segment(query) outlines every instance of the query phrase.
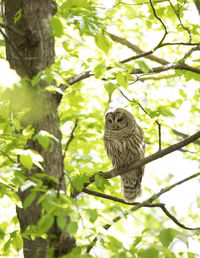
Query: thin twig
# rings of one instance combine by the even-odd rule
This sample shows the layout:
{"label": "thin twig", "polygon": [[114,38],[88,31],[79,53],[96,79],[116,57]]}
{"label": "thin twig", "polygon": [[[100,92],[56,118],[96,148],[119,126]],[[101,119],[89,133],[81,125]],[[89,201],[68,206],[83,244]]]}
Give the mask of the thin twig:
{"label": "thin twig", "polygon": [[[172,129],[172,132],[178,136],[181,136],[182,138],[186,138],[189,136],[187,134],[180,132],[174,129]],[[200,140],[197,140],[192,143],[199,145],[200,145]]]}
{"label": "thin twig", "polygon": [[197,47],[192,48],[185,54],[183,58],[184,60],[188,58],[194,51],[200,51],[200,46],[195,46]]}
{"label": "thin twig", "polygon": [[166,215],[168,217],[176,224],[180,227],[187,230],[199,230],[200,228],[200,227],[193,228],[191,227],[186,226],[179,221],[169,212],[164,205],[161,205],[160,207],[162,210]]}
{"label": "thin twig", "polygon": [[188,46],[199,46],[200,44],[199,42],[195,43],[194,41],[194,43],[190,42],[173,42],[169,43],[171,42],[165,42],[167,43],[163,43],[162,46],[162,47],[167,46],[173,46],[177,45],[181,46],[179,45]]}
{"label": "thin twig", "polygon": [[[62,159],[63,157],[63,163],[66,155],[66,153],[68,149],[69,145],[73,139],[74,137],[74,132],[76,128],[78,125],[78,119],[76,118],[74,126],[72,129],[72,131],[71,131],[69,139],[66,144],[63,156]],[[62,184],[66,171],[64,171],[64,168],[62,172],[62,173],[59,179],[59,183],[58,188],[57,195],[59,198],[61,188],[62,186]],[[74,185],[71,182],[72,186]]]}
{"label": "thin twig", "polygon": [[[120,4],[132,6],[140,6],[145,4],[149,4],[149,2],[135,3],[131,4],[133,3],[126,3],[122,1],[118,1],[120,2],[116,2],[118,3],[114,5],[114,7],[118,6]],[[161,3],[169,1],[167,0],[162,0],[158,1],[153,1],[153,3]]]}
{"label": "thin twig", "polygon": [[78,123],[78,118],[76,118],[74,125],[74,127],[73,127],[71,132],[70,135],[69,139],[66,144],[63,156],[63,161],[65,158],[65,156],[68,149],[69,145],[73,139],[74,138],[74,134],[76,127],[77,129]]}
{"label": "thin twig", "polygon": [[153,4],[152,0],[148,0],[150,1],[150,4],[152,8],[154,15],[156,18],[157,19],[158,19],[164,28],[164,34],[161,40],[160,41],[154,49],[154,51],[161,46],[168,33],[167,28],[165,24],[162,20],[156,13],[156,11]]}
{"label": "thin twig", "polygon": [[[132,100],[127,97],[122,91],[122,90],[119,89],[120,92],[125,99],[126,99],[130,102],[135,103],[142,109],[145,114],[146,114],[152,119],[151,115],[150,115],[146,109],[137,101],[133,98]],[[161,133],[161,124],[157,121],[159,120],[155,120],[155,122],[158,126],[158,135],[159,139],[158,137],[159,147],[159,152],[162,148]]]}
{"label": "thin twig", "polygon": [[200,176],[200,172],[199,172],[197,173],[196,173],[192,175],[177,182],[173,184],[162,189],[157,193],[155,194],[146,201],[148,202],[152,202],[159,198],[161,195],[176,187],[177,186],[182,184],[196,177]]}
{"label": "thin twig", "polygon": [[170,0],[167,1],[169,2],[171,6],[179,21],[182,28],[187,31],[187,32],[189,36],[189,43],[191,43],[192,39],[191,33],[189,29],[185,26],[184,26],[180,17],[179,11],[176,10],[176,9]]}

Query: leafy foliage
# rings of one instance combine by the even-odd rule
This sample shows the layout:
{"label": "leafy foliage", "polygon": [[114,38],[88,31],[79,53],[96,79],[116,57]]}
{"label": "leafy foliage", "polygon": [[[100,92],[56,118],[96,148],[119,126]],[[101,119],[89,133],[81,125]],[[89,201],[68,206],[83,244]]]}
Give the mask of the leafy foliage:
{"label": "leafy foliage", "polygon": [[[30,193],[23,204],[25,211],[33,201],[41,204],[43,215],[37,225],[31,225],[23,233],[23,237],[30,239],[38,237],[47,238],[49,229],[56,220],[58,227],[76,238],[77,245],[67,257],[117,257],[155,258],[160,257],[198,257],[195,245],[199,246],[199,231],[187,232],[176,225],[157,208],[142,208],[134,213],[128,209],[127,205],[82,193],[74,199],[70,195],[76,190],[81,192],[85,184],[90,182],[90,177],[94,175],[94,183],[89,186],[91,190],[121,198],[119,178],[104,179],[99,171],[107,171],[112,168],[103,147],[104,115],[108,108],[122,106],[130,110],[144,130],[147,156],[158,150],[158,123],[161,124],[162,148],[167,146],[182,138],[180,134],[174,133],[173,128],[188,135],[199,130],[200,96],[199,85],[200,71],[199,60],[195,55],[198,48],[199,36],[198,14],[194,10],[195,4],[191,1],[169,1],[153,2],[156,13],[167,27],[168,34],[163,43],[169,43],[154,51],[164,33],[163,26],[154,13],[151,4],[139,1],[57,0],[58,12],[50,21],[53,36],[56,40],[56,60],[54,64],[30,80],[26,78],[19,79],[10,87],[1,82],[0,87],[0,151],[0,189],[2,217],[0,221],[0,254],[4,256],[21,255],[22,241],[18,222],[13,205],[22,206],[16,191],[29,189]],[[41,92],[37,89],[37,85],[42,79],[49,84],[44,90],[54,94],[62,92],[58,85],[67,84],[67,79],[89,70],[94,76],[67,86],[62,98],[59,109],[63,154],[66,148],[64,163],[67,190],[66,194],[57,192],[51,185],[59,184],[56,179],[43,173],[43,157],[31,149],[26,149],[27,140],[33,139],[45,150],[51,152],[51,144],[59,140],[54,135],[44,130],[35,135],[34,126],[35,117],[42,115],[34,113],[34,101]],[[146,175],[143,183],[144,187],[141,201],[168,185],[198,170],[199,154],[199,144],[190,144],[178,155],[167,160],[163,159],[154,166],[146,165]],[[159,198],[157,202],[163,202],[172,207],[174,215],[188,225],[199,225],[198,217],[199,200],[194,201],[199,192],[199,184],[195,178],[193,183],[179,192],[174,190]],[[149,55],[136,58],[129,62],[122,61],[147,50],[157,57],[156,61],[148,58]],[[186,64],[194,69],[186,70],[167,67],[168,64]],[[39,167],[42,173],[26,177],[24,172]],[[4,47],[5,42],[2,36],[0,43],[0,57],[5,59]],[[32,124],[24,126],[27,115],[31,111]],[[78,125],[74,132],[73,139],[69,142],[76,119],[78,119]],[[84,255],[89,245],[94,245],[90,254]],[[15,16],[16,23],[21,17],[21,10]],[[110,32],[118,34],[118,40],[112,38]],[[9,217],[5,217],[5,213],[11,210]],[[162,67],[162,73],[154,68]],[[57,87],[51,85],[55,80]],[[134,48],[133,43],[141,49]],[[198,19],[191,19],[191,15]],[[36,198],[39,192],[41,197]],[[93,242],[96,236],[98,241]]]}

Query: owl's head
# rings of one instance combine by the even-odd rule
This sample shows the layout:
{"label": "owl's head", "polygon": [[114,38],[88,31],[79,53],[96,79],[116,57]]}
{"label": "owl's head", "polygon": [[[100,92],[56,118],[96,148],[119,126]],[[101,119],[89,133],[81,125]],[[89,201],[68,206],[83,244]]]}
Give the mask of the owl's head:
{"label": "owl's head", "polygon": [[135,119],[134,118],[130,112],[122,108],[118,108],[113,112],[108,112],[105,117],[105,129],[108,130],[119,130],[129,127],[127,128],[131,128],[133,127],[135,123]]}

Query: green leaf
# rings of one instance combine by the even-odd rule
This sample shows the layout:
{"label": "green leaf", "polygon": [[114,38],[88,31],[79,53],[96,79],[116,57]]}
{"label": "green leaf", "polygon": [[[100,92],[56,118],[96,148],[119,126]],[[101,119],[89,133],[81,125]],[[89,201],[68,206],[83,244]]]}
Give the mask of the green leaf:
{"label": "green leaf", "polygon": [[33,164],[34,164],[42,170],[43,170],[43,169],[40,163],[38,163],[43,161],[43,160],[42,156],[35,151],[30,149],[26,150],[19,149],[15,149],[14,152],[15,153],[18,155],[20,155],[20,161],[25,168],[30,169],[31,169]]}
{"label": "green leaf", "polygon": [[44,233],[48,231],[53,224],[54,222],[54,218],[51,214],[47,214],[45,215],[39,220],[38,225],[38,229],[40,233]]}
{"label": "green leaf", "polygon": [[77,232],[78,228],[78,224],[76,222],[70,221],[68,225],[67,224],[67,229],[70,235],[73,235]]}
{"label": "green leaf", "polygon": [[166,229],[164,229],[160,232],[159,237],[160,242],[161,242],[164,247],[168,247],[173,240],[176,235],[176,231],[174,229],[170,228]]}
{"label": "green leaf", "polygon": [[32,203],[36,196],[36,192],[31,192],[27,197],[24,202],[23,205],[24,209],[26,210],[31,203]]}
{"label": "green leaf", "polygon": [[89,175],[88,175],[85,173],[82,174],[77,176],[76,176],[73,181],[73,184],[76,190],[77,189],[79,191],[81,191],[82,190],[85,183],[89,183],[90,182],[89,179]]}
{"label": "green leaf", "polygon": [[15,128],[18,132],[20,132],[21,126],[19,119],[12,118],[14,119],[12,120]]}
{"label": "green leaf", "polygon": [[164,116],[165,117],[174,117],[174,114],[171,112],[169,107],[165,106],[159,106],[157,109],[157,110],[159,113],[159,114]]}
{"label": "green leaf", "polygon": [[110,40],[106,36],[101,34],[97,34],[96,36],[95,34],[95,42],[98,48],[99,48],[105,52],[107,55],[109,51],[111,46]]}
{"label": "green leaf", "polygon": [[11,233],[10,236],[12,240],[12,245],[16,250],[20,250],[23,246],[23,242],[21,237],[19,236],[19,232],[17,231],[15,231]]}
{"label": "green leaf", "polygon": [[22,15],[22,9],[19,9],[16,13],[14,17],[14,23],[16,23],[21,19]]}
{"label": "green leaf", "polygon": [[29,126],[22,131],[23,136],[27,139],[30,139],[34,133],[35,129],[30,126]]}
{"label": "green leaf", "polygon": [[34,139],[37,139],[40,145],[46,150],[48,150],[50,144],[52,140],[51,139],[58,141],[56,137],[53,135],[47,132],[48,131],[41,130],[39,133],[34,136]]}
{"label": "green leaf", "polygon": [[142,237],[138,236],[139,237],[135,237],[135,239],[133,243],[134,248],[135,247],[142,241]]}
{"label": "green leaf", "polygon": [[118,72],[116,75],[116,78],[117,82],[119,85],[124,87],[127,88],[128,84],[127,78],[126,77],[122,72]]}
{"label": "green leaf", "polygon": [[142,71],[142,72],[146,74],[150,72],[150,68],[148,66],[145,62],[146,61],[141,60],[137,60],[139,61],[136,61],[138,65]]}
{"label": "green leaf", "polygon": [[101,174],[95,174],[95,184],[97,188],[103,191],[105,189],[105,185],[109,185],[110,183],[104,178],[103,177]]}
{"label": "green leaf", "polygon": [[109,95],[111,95],[113,92],[117,87],[117,85],[109,81],[110,82],[106,82],[104,86]]}
{"label": "green leaf", "polygon": [[32,86],[34,86],[38,84],[41,80],[41,77],[39,73],[38,75],[34,76],[32,80],[31,81]]}
{"label": "green leaf", "polygon": [[1,224],[0,227],[0,239],[2,240],[6,235],[5,231],[1,228]]}
{"label": "green leaf", "polygon": [[11,239],[10,239],[4,244],[3,248],[3,252],[5,252],[6,253],[9,249],[11,246]]}
{"label": "green leaf", "polygon": [[197,257],[196,254],[195,254],[191,252],[187,252],[187,258],[196,258]]}
{"label": "green leaf", "polygon": [[108,240],[109,249],[110,249],[115,253],[119,251],[122,247],[122,241],[120,241],[116,238],[112,236],[107,236]]}
{"label": "green leaf", "polygon": [[45,90],[51,92],[56,93],[60,93],[58,94],[64,95],[64,92],[59,88],[55,86],[51,85],[47,87],[46,86]]}
{"label": "green leaf", "polygon": [[61,216],[61,215],[57,217],[57,221],[58,225],[59,226],[61,230],[65,229],[67,221],[67,220],[66,216]]}
{"label": "green leaf", "polygon": [[148,247],[150,248],[140,250],[139,253],[140,256],[138,257],[145,258],[159,258],[159,254],[158,250],[153,247]]}
{"label": "green leaf", "polygon": [[63,25],[59,18],[57,17],[52,17],[50,21],[50,23],[52,30],[54,36],[57,37],[61,37],[63,34]]}
{"label": "green leaf", "polygon": [[21,155],[20,156],[20,162],[26,169],[31,170],[33,165],[33,161],[31,156],[30,153],[26,152],[25,152]]}
{"label": "green leaf", "polygon": [[96,187],[101,189],[103,185],[103,177],[100,175],[96,174],[95,177],[95,183]]}
{"label": "green leaf", "polygon": [[99,63],[99,64],[95,66],[93,72],[94,70],[94,74],[97,79],[102,79],[105,73],[106,69],[106,67],[104,63]]}
{"label": "green leaf", "polygon": [[86,212],[88,215],[89,219],[93,224],[94,220],[95,222],[98,217],[98,214],[96,210],[94,209],[87,209]]}
{"label": "green leaf", "polygon": [[181,89],[180,88],[179,93],[183,98],[187,98],[187,95],[183,89]]}

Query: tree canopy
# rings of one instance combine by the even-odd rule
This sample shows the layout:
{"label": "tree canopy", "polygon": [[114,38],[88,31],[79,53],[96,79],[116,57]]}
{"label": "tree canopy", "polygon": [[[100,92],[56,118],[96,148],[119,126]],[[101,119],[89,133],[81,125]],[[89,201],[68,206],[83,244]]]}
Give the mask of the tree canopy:
{"label": "tree canopy", "polygon": [[[13,256],[24,257],[29,257],[25,250],[31,248],[36,250],[40,241],[44,241],[46,257],[136,257],[140,258],[175,257],[198,258],[200,226],[199,213],[200,203],[199,190],[200,112],[200,36],[199,18],[200,10],[200,1],[182,0],[143,1],[139,0],[90,0],[45,0],[46,6],[39,0],[29,1],[7,0],[1,2],[0,39],[0,55],[2,64],[9,62],[10,67],[5,75],[1,73],[1,77],[12,77],[15,69],[19,76],[11,86],[2,81],[0,85],[0,202],[2,215],[0,219],[0,255],[5,256]],[[119,171],[114,171],[105,151],[103,142],[104,124],[104,117],[107,110],[122,106],[130,111],[144,131],[146,148],[146,157]],[[131,204],[127,204],[121,196],[119,175],[145,163],[145,175],[142,184],[143,192],[141,197]],[[34,218],[29,220],[32,212]],[[30,24],[26,20],[30,16]]]}

